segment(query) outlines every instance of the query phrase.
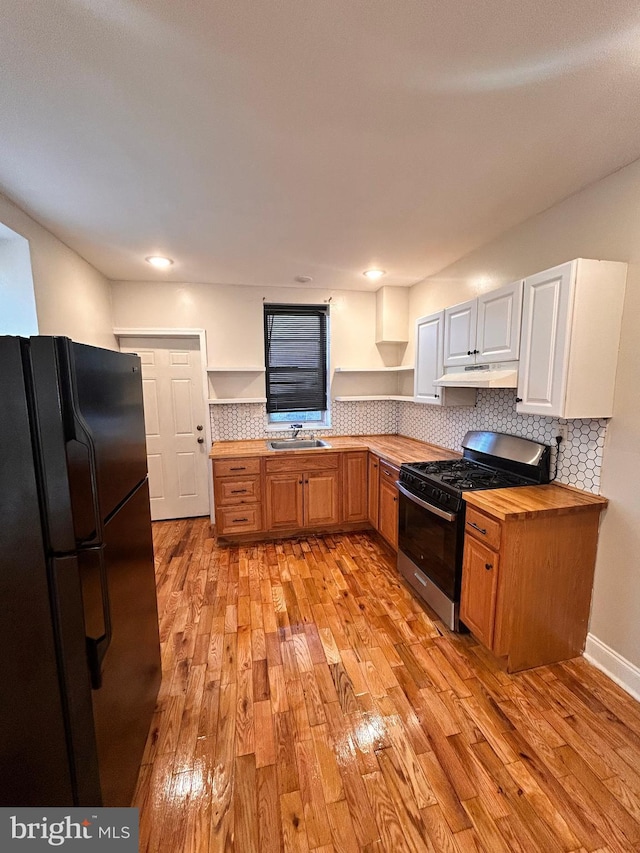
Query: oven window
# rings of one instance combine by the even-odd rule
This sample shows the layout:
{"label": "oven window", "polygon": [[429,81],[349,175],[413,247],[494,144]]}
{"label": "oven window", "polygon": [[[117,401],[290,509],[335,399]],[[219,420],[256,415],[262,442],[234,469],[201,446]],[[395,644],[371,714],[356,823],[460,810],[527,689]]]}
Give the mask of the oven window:
{"label": "oven window", "polygon": [[461,544],[460,516],[454,521],[448,521],[440,518],[414,503],[401,494],[399,512],[399,547],[451,600],[459,599],[461,558],[462,549]]}

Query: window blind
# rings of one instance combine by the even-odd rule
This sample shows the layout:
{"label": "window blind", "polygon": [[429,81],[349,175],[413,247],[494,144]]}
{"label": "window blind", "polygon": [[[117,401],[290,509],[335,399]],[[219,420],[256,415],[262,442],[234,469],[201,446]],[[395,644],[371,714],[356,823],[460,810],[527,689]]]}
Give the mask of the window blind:
{"label": "window blind", "polygon": [[264,304],[264,325],[266,380],[267,412],[312,411],[327,409],[327,316],[328,310],[326,306]]}

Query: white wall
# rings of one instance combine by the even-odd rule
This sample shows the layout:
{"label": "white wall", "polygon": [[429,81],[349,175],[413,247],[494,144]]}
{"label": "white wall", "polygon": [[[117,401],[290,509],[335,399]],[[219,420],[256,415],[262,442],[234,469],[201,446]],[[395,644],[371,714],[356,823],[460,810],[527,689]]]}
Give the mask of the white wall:
{"label": "white wall", "polygon": [[[263,302],[322,304],[330,299],[331,366],[384,366],[383,355],[375,343],[376,311],[376,294],[371,292],[335,291],[304,288],[251,287],[232,285],[152,283],[144,282],[112,282],[114,328],[204,328],[207,336],[208,360],[210,366],[243,366],[264,364],[263,328]],[[337,375],[336,382],[342,383],[336,394],[368,393],[372,383],[381,379],[362,376]],[[234,383],[239,388],[240,377],[212,377],[212,396],[225,397]],[[247,385],[237,396],[264,396],[264,378],[246,377]]]}
{"label": "white wall", "polygon": [[411,325],[416,318],[472,297],[482,290],[497,286],[577,257],[627,261],[629,266],[616,386],[614,416],[608,427],[601,474],[601,493],[611,500],[601,527],[590,630],[596,639],[636,667],[640,667],[640,475],[640,256],[640,160],[587,188],[508,232],[413,288],[410,299]]}
{"label": "white wall", "polygon": [[0,334],[29,336],[38,334],[38,326],[28,241],[8,228],[0,224]]}
{"label": "white wall", "polygon": [[66,335],[77,341],[113,349],[118,347],[112,332],[111,306],[109,284],[106,278],[82,258],[4,196],[0,195],[0,222],[29,241],[33,282],[39,333],[47,335]]}

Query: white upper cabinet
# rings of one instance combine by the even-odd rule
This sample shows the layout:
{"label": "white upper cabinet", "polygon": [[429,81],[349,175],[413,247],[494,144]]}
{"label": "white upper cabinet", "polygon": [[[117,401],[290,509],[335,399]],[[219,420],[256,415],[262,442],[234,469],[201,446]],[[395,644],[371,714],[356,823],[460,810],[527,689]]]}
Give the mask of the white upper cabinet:
{"label": "white upper cabinet", "polygon": [[566,419],[611,417],[627,267],[624,263],[578,259],[525,278],[522,323],[522,334],[516,411]]}
{"label": "white upper cabinet", "polygon": [[445,311],[440,312],[418,319],[416,323],[416,348],[414,378],[414,402],[438,405],[464,405],[473,406],[475,402],[475,390],[471,388],[461,388],[439,387],[433,384],[443,374],[443,356]]}
{"label": "white upper cabinet", "polygon": [[519,357],[523,288],[523,281],[518,281],[486,293],[478,297],[477,329],[476,338],[476,363],[516,361]]}
{"label": "white upper cabinet", "polygon": [[516,361],[519,355],[521,310],[523,281],[518,281],[482,295],[476,299],[445,309],[444,354],[444,366],[451,367],[460,365]]}
{"label": "white upper cabinet", "polygon": [[444,365],[449,366],[455,366],[475,363],[476,336],[477,310],[478,304],[476,298],[467,302],[456,305],[446,309],[444,313]]}

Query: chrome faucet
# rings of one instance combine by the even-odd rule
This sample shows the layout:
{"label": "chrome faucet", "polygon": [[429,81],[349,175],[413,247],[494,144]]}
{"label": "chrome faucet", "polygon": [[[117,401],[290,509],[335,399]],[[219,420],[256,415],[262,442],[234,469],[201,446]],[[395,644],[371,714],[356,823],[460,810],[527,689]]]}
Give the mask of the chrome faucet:
{"label": "chrome faucet", "polygon": [[290,428],[293,432],[292,437],[295,440],[303,426],[302,424],[292,424],[291,423]]}

